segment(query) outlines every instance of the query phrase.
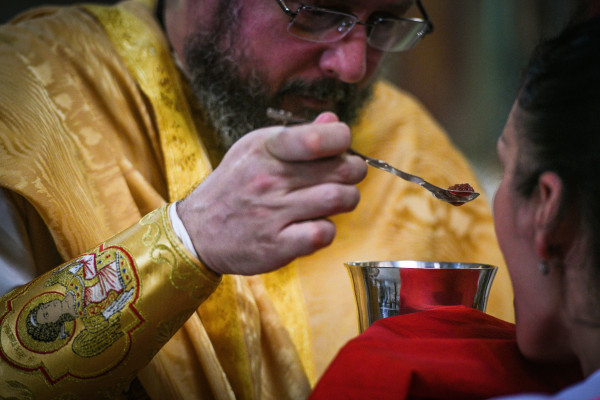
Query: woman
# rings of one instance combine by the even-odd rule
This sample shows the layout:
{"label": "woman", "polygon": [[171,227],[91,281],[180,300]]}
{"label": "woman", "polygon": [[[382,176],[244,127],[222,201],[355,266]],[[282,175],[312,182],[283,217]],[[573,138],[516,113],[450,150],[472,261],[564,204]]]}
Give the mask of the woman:
{"label": "woman", "polygon": [[515,292],[516,331],[519,348],[528,359],[544,361],[577,359],[587,380],[556,397],[562,399],[595,399],[600,397],[600,229],[600,71],[600,17],[568,29],[557,38],[540,45],[529,66],[521,89],[506,126],[498,142],[498,150],[504,169],[504,175],[495,197],[494,206],[497,235],[509,269]]}
{"label": "woman", "polygon": [[[516,327],[467,308],[447,307],[380,320],[343,348],[315,388],[311,399],[328,398],[395,398],[478,399],[511,395],[513,399],[600,400],[600,238],[600,15],[584,22],[570,25],[561,35],[538,46],[526,71],[522,86],[497,146],[504,172],[494,203],[497,236],[511,275],[515,296]],[[532,392],[547,393],[543,395],[513,395]]]}

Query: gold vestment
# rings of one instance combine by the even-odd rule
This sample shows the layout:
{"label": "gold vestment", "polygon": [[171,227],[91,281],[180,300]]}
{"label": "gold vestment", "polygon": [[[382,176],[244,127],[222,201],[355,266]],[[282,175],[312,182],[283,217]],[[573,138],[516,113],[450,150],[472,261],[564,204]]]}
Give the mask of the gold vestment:
{"label": "gold vestment", "polygon": [[[340,347],[358,332],[353,295],[344,261],[406,259],[478,262],[500,266],[488,304],[488,313],[512,321],[512,289],[496,242],[489,205],[484,197],[460,208],[438,201],[420,187],[373,169],[359,186],[362,200],[355,211],[333,217],[338,233],[332,245],[312,255],[300,258],[276,272],[257,277],[215,276],[190,255],[174,237],[164,205],[182,198],[209,174],[220,158],[213,143],[213,132],[204,124],[185,82],[173,63],[167,41],[154,17],[152,6],[139,0],[108,6],[44,8],[27,12],[0,30],[0,185],[10,190],[27,226],[40,278],[2,297],[0,303],[2,338],[0,357],[0,396],[9,397],[13,390],[47,393],[49,389],[84,397],[118,396],[142,365],[147,365],[138,375],[150,397],[158,399],[178,398],[303,399]],[[467,163],[440,128],[416,100],[385,82],[378,82],[374,97],[353,130],[353,148],[444,186],[467,181],[480,190]],[[24,322],[34,303],[65,301],[67,290],[50,270],[65,262],[59,271],[79,275],[89,259],[105,258],[138,275],[112,294],[113,313],[95,314],[97,322],[64,321],[60,339],[42,346],[28,336]],[[84,358],[72,351],[70,340],[79,337],[79,343],[102,343]]]}

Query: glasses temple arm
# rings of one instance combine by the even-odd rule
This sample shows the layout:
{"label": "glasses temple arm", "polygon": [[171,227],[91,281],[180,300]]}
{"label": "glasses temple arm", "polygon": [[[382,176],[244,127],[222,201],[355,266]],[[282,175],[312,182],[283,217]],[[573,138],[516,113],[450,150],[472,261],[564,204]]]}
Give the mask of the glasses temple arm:
{"label": "glasses temple arm", "polygon": [[[429,30],[428,33],[429,33],[433,32],[434,28],[434,26],[430,19],[428,14],[425,9],[421,1],[422,0],[418,0],[416,1],[417,5],[418,9],[419,9],[428,25]],[[280,2],[280,0],[276,1]]]}

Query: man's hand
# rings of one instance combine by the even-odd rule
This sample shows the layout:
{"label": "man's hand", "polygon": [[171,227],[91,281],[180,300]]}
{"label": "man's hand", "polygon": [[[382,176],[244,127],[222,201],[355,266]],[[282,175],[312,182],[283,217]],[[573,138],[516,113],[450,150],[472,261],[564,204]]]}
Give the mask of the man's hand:
{"label": "man's hand", "polygon": [[335,236],[335,225],[326,217],[353,210],[358,203],[360,195],[355,185],[365,177],[367,168],[363,160],[345,153],[351,142],[351,134],[348,126],[338,121],[334,114],[324,112],[311,124],[287,127],[278,126],[260,129],[247,134],[231,148],[215,171],[185,199],[178,203],[177,211],[192,240],[194,247],[204,263],[217,273],[250,275],[272,271],[287,264],[297,257],[309,254],[330,244]]}

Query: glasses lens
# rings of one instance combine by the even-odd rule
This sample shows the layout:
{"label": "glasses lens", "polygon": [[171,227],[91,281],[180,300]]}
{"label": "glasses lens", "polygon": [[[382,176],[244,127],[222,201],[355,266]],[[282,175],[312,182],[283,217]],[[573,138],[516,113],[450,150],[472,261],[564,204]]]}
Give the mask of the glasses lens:
{"label": "glasses lens", "polygon": [[323,9],[313,8],[305,6],[299,10],[297,15],[288,26],[288,32],[297,37],[308,40],[319,42],[333,42],[339,40],[344,36],[352,29],[356,22],[356,18],[351,15]]}
{"label": "glasses lens", "polygon": [[380,50],[387,51],[403,51],[411,49],[420,41],[427,31],[427,22],[422,20],[414,19],[385,19],[381,18],[374,22],[369,35],[369,45]]}

